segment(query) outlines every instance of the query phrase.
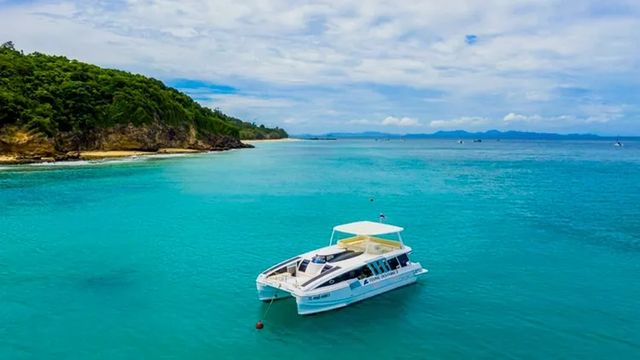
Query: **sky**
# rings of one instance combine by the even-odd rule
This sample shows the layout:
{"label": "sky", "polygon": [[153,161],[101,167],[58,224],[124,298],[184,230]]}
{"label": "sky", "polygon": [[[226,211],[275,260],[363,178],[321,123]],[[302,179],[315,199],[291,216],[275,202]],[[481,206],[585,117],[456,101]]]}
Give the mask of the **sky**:
{"label": "sky", "polygon": [[429,133],[441,130],[483,131],[490,129],[614,135],[640,135],[640,0],[572,1],[455,0],[439,1],[314,1],[274,0],[210,1],[128,0],[94,1],[0,0],[0,42],[12,40],[18,49],[61,55],[107,67],[153,76],[185,92],[200,103],[248,121],[284,128],[293,134],[310,133],[376,131],[395,133]]}

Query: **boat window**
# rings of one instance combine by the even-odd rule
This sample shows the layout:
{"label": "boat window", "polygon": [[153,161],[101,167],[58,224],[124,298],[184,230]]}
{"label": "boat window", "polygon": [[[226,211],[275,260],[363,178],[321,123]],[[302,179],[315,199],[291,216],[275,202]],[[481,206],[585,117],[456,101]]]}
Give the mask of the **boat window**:
{"label": "boat window", "polygon": [[325,265],[321,271],[321,273],[323,273],[331,269],[332,268],[334,267],[330,265]]}
{"label": "boat window", "polygon": [[369,267],[365,265],[357,269],[352,270],[327,281],[319,286],[320,287],[329,286],[334,284],[352,279],[363,279],[369,277],[373,275]]}
{"label": "boat window", "polygon": [[360,255],[364,252],[359,252],[351,250],[346,250],[346,251],[333,255],[335,256],[331,259],[327,259],[328,262],[336,262],[341,261],[355,257]]}
{"label": "boat window", "polygon": [[305,271],[309,263],[309,260],[306,259],[301,262],[299,267],[298,270],[302,272],[306,272]]}
{"label": "boat window", "polygon": [[266,274],[284,265],[300,258],[301,257],[297,256],[290,259],[286,260],[271,267],[263,272],[262,274]]}
{"label": "boat window", "polygon": [[383,259],[378,262],[380,265],[380,267],[383,272],[387,272],[391,270],[391,269],[387,263],[387,260],[385,259]]}
{"label": "boat window", "polygon": [[311,261],[316,264],[323,264],[327,261],[327,257],[325,256],[319,255],[315,255],[312,259]]}
{"label": "boat window", "polygon": [[273,275],[285,273],[287,271],[287,267],[285,266],[277,270],[272,272],[270,275],[270,276]]}
{"label": "boat window", "polygon": [[350,272],[343,274],[336,277],[327,281],[319,286],[318,287],[330,286],[331,285],[351,279],[350,278]]}
{"label": "boat window", "polygon": [[373,273],[376,274],[376,275],[381,273],[380,269],[377,263],[378,262],[373,262],[369,264],[373,270]]}
{"label": "boat window", "polygon": [[406,266],[409,260],[407,255],[406,253],[398,256],[397,258],[399,262],[402,267]]}
{"label": "boat window", "polygon": [[397,258],[393,257],[394,258],[388,259],[388,263],[392,270],[394,270],[398,268],[399,266],[399,262]]}
{"label": "boat window", "polygon": [[373,275],[372,271],[371,270],[368,266],[364,265],[360,270],[361,270],[361,275],[360,273],[359,279],[362,279],[367,278]]}
{"label": "boat window", "polygon": [[342,269],[338,266],[334,266],[333,268],[323,273],[321,273],[303,283],[301,286],[304,287],[308,286],[309,284],[313,283],[317,280],[326,276],[331,273],[340,269]]}
{"label": "boat window", "polygon": [[382,259],[371,263],[370,264],[375,274],[380,274],[385,273],[391,270],[391,269],[387,263],[386,259]]}

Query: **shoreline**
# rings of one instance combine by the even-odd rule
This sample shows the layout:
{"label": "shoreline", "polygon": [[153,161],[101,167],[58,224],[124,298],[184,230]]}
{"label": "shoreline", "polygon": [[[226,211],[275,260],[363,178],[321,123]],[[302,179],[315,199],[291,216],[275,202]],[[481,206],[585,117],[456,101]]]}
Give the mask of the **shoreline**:
{"label": "shoreline", "polygon": [[157,151],[114,150],[104,151],[100,150],[82,151],[74,153],[67,158],[61,160],[57,160],[52,157],[28,158],[22,158],[15,155],[0,155],[0,165],[12,165],[39,164],[54,163],[64,161],[87,161],[111,159],[129,158],[141,156],[167,155],[170,154],[185,154],[206,153],[210,151],[206,150],[201,150],[181,148],[162,148]]}
{"label": "shoreline", "polygon": [[[62,161],[92,161],[110,159],[133,158],[131,157],[177,154],[186,154],[207,153],[213,151],[211,150],[203,150],[183,148],[162,148],[156,151],[120,150],[92,150],[76,152],[69,152],[63,159],[52,157],[34,157],[30,158],[13,155],[0,154],[0,165],[15,165],[56,163]],[[288,142],[301,141],[304,139],[288,138],[282,139],[243,140],[242,141],[243,144],[250,145],[257,143],[270,142]],[[224,151],[226,150],[212,150],[214,151]]]}

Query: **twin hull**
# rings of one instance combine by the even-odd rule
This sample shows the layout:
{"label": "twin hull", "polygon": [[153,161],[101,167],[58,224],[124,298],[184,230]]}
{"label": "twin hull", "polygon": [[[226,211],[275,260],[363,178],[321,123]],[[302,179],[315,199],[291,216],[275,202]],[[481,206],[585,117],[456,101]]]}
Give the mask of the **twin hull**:
{"label": "twin hull", "polygon": [[340,308],[361,300],[413,283],[417,280],[417,276],[426,272],[419,263],[413,263],[405,267],[382,274],[369,277],[365,279],[353,279],[334,285],[306,291],[286,290],[265,282],[257,281],[257,286],[259,299],[265,301],[292,296],[296,298],[298,314],[305,315]]}

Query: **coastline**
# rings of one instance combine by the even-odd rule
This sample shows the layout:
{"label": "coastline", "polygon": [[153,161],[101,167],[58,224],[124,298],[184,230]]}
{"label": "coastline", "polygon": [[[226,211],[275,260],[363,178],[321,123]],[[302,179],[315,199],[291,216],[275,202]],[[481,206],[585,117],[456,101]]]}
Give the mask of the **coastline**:
{"label": "coastline", "polygon": [[0,155],[0,165],[15,165],[41,163],[54,163],[60,161],[84,161],[111,159],[125,158],[141,156],[151,156],[156,155],[179,154],[204,153],[209,151],[183,148],[162,148],[157,151],[141,151],[121,150],[99,151],[101,150],[83,151],[69,154],[69,157],[62,160],[57,160],[52,157],[30,158],[22,158],[15,155]]}
{"label": "coastline", "polygon": [[[212,150],[203,150],[184,148],[162,148],[156,151],[117,150],[94,150],[75,152],[69,152],[63,159],[51,157],[23,157],[16,155],[12,155],[0,154],[0,165],[19,165],[26,164],[53,163],[61,161],[92,161],[110,159],[128,158],[142,156],[166,155],[175,154],[185,154],[206,153]],[[242,144],[251,145],[256,143],[271,142],[287,142],[302,141],[302,139],[288,138],[282,139],[243,140]],[[220,152],[225,150],[216,150]]]}
{"label": "coastline", "polygon": [[241,140],[243,143],[248,144],[264,143],[271,142],[291,142],[304,141],[304,139],[294,138],[283,138],[279,139],[265,139],[245,140]]}

